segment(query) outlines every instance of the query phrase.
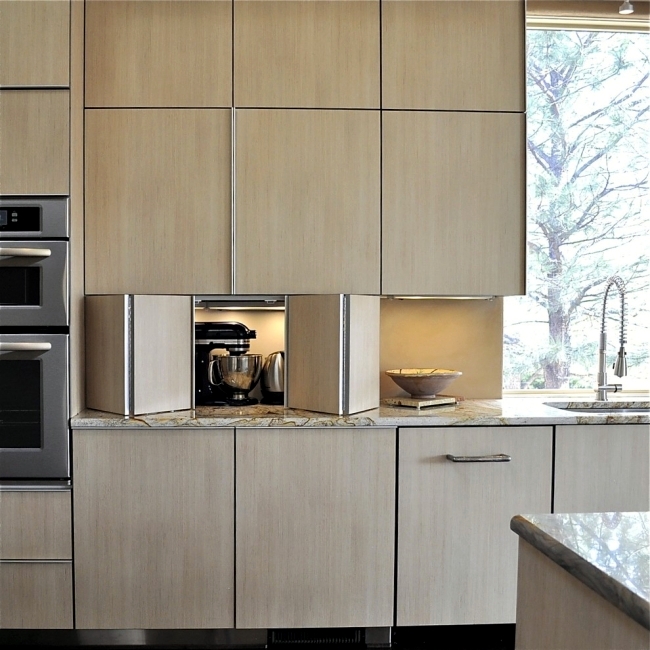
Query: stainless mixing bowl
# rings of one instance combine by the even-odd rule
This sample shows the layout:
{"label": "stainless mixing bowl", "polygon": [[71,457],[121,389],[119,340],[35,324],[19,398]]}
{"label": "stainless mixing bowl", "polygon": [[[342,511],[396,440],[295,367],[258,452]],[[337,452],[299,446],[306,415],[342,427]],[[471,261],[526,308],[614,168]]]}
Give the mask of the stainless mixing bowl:
{"label": "stainless mixing bowl", "polygon": [[222,355],[214,356],[210,363],[209,378],[211,383],[232,392],[232,399],[243,400],[247,398],[247,394],[253,389],[259,380],[262,369],[262,354],[246,354],[238,356]]}

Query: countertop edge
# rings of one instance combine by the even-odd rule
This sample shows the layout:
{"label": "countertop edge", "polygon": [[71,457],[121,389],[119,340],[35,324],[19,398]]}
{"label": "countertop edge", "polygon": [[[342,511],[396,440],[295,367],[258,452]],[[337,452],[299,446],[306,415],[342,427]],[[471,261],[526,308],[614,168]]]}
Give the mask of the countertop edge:
{"label": "countertop edge", "polygon": [[650,608],[644,599],[563,544],[521,515],[517,515],[511,519],[510,529],[586,586],[645,628],[650,630]]}

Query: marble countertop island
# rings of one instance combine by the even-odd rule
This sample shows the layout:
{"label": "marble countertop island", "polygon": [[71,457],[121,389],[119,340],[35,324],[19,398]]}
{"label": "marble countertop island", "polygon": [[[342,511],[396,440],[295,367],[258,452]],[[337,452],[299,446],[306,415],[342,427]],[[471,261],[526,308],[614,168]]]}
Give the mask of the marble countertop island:
{"label": "marble countertop island", "polygon": [[530,544],[607,601],[645,628],[650,630],[650,512],[617,513],[604,513],[524,515],[513,517],[510,528]]}
{"label": "marble countertop island", "polygon": [[[451,406],[442,406],[419,410],[403,407],[384,406],[352,415],[340,416],[275,406],[260,405],[241,407],[198,407],[194,410],[180,411],[128,417],[92,410],[83,411],[71,419],[71,427],[76,428],[86,428],[195,427],[351,427],[358,426],[391,427],[418,426],[501,426],[571,424],[650,424],[650,414],[644,413],[569,412],[560,409],[568,402],[552,399],[511,397],[498,400],[467,400]],[[588,410],[593,407],[594,403],[586,401],[580,406]],[[619,400],[619,406],[627,403]],[[648,402],[642,404],[647,408]]]}

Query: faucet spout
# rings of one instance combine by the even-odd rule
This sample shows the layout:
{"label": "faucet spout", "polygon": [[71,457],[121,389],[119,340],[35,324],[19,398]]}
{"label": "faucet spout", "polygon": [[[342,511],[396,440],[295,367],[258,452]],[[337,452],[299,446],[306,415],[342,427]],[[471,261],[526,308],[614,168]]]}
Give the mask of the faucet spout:
{"label": "faucet spout", "polygon": [[603,300],[603,305],[600,336],[599,341],[599,365],[597,381],[597,399],[600,401],[607,401],[607,392],[616,392],[622,388],[619,384],[608,384],[606,369],[607,364],[606,355],[606,310],[607,300],[609,292],[614,285],[617,288],[621,299],[620,322],[620,348],[615,362],[613,367],[615,376],[622,377],[627,375],[627,366],[625,346],[626,341],[625,328],[625,285],[622,279],[618,276],[613,276],[608,279]]}

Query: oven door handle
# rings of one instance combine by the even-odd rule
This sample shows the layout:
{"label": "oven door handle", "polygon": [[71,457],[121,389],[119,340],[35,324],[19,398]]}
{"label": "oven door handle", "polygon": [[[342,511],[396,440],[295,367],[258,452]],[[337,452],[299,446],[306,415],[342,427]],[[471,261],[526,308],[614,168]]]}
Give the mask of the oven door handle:
{"label": "oven door handle", "polygon": [[0,257],[47,257],[51,256],[52,252],[50,249],[44,248],[18,248],[0,247]]}
{"label": "oven door handle", "polygon": [[0,351],[38,351],[43,352],[51,350],[52,344],[48,342],[0,342]]}

